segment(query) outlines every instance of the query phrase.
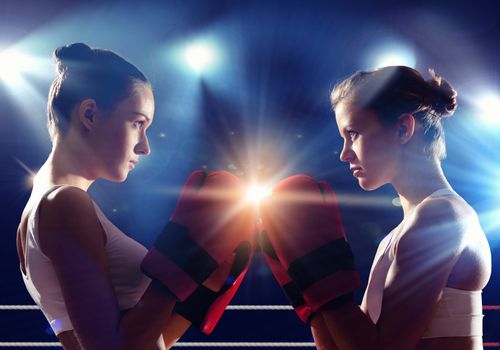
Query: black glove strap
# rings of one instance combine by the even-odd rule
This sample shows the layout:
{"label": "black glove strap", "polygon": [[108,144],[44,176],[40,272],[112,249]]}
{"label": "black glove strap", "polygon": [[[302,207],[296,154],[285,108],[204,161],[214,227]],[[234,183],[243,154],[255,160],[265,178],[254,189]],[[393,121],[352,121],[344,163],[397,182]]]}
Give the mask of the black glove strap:
{"label": "black glove strap", "polygon": [[208,288],[202,285],[200,285],[185,301],[177,303],[175,307],[175,312],[182,316],[191,322],[196,327],[200,328],[207,313],[210,307],[219,295],[219,293],[214,292]]}
{"label": "black glove strap", "polygon": [[156,249],[171,260],[199,284],[203,283],[218,266],[217,261],[210,256],[201,246],[190,237],[188,228],[171,221],[169,221],[154,243]]}
{"label": "black glove strap", "polygon": [[211,306],[217,298],[226,292],[234,283],[234,282],[240,275],[248,265],[251,251],[251,246],[249,242],[243,241],[235,250],[235,258],[228,276],[222,288],[217,292],[215,292],[205,286],[201,285],[185,300],[176,304],[175,308],[175,312],[187,319],[195,326],[201,328],[203,322]]}
{"label": "black glove strap", "polygon": [[291,278],[297,285],[300,290],[305,291],[317,282],[338,271],[354,271],[354,258],[350,246],[344,238],[340,238],[316,249],[291,263],[287,271]]}

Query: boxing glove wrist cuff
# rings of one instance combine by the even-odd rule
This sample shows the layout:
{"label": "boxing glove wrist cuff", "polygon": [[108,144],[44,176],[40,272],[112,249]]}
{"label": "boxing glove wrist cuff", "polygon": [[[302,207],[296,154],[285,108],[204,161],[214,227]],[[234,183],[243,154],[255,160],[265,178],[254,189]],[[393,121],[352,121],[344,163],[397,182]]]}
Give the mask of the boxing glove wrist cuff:
{"label": "boxing glove wrist cuff", "polygon": [[194,326],[198,328],[202,328],[202,323],[203,323],[211,305],[214,303],[219,294],[202,285],[201,284],[185,301],[177,303],[175,307],[175,312],[190,321]]}
{"label": "boxing glove wrist cuff", "polygon": [[141,268],[144,273],[151,278],[159,281],[165,285],[178,300],[185,300],[190,294],[194,292],[199,285],[218,267],[217,261],[210,256],[202,247],[189,237],[189,231],[185,226],[169,221],[158,237],[153,246],[146,255],[141,264]]}
{"label": "boxing glove wrist cuff", "polygon": [[202,247],[190,237],[188,228],[171,221],[169,221],[158,237],[154,244],[155,248],[179,267],[196,282],[200,284],[207,279],[210,275],[218,266],[217,261],[209,255],[203,247]]}
{"label": "boxing glove wrist cuff", "polygon": [[155,286],[155,288],[156,288],[162,291],[162,293],[166,294],[166,296],[173,299],[173,300],[177,300],[177,298],[173,292],[162,283],[160,281],[153,279],[151,280],[151,284]]}
{"label": "boxing glove wrist cuff", "polygon": [[219,291],[215,292],[201,284],[184,302],[176,304],[175,311],[188,320],[205,334],[210,334],[216,326],[225,310],[239,288],[246,274],[252,255],[252,247],[250,242],[242,242],[234,251],[235,256],[231,266],[230,271]]}
{"label": "boxing glove wrist cuff", "polygon": [[306,290],[314,284],[330,275],[334,274],[341,271],[354,271],[354,258],[350,247],[344,238],[340,238],[331,242],[326,245],[314,250],[290,264],[287,272],[297,285],[301,291]]}
{"label": "boxing glove wrist cuff", "polygon": [[260,236],[260,243],[259,245],[267,263],[272,272],[298,316],[304,323],[309,324],[313,316],[311,308],[307,304],[302,295],[301,291],[297,286],[290,278],[279,260],[266,232],[262,232]]}

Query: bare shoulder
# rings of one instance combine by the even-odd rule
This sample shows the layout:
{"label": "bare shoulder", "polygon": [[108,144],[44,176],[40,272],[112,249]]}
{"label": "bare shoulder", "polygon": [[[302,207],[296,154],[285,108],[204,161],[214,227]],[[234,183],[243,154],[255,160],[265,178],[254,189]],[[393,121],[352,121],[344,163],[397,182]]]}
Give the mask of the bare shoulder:
{"label": "bare shoulder", "polygon": [[62,240],[65,242],[72,242],[82,245],[88,245],[95,247],[105,243],[105,235],[96,213],[93,203],[89,195],[85,191],[75,187],[69,186],[64,186],[57,189],[41,200],[39,212],[39,234],[42,250],[46,255],[52,255],[56,251],[60,251]]}
{"label": "bare shoulder", "polygon": [[467,241],[468,228],[469,224],[475,217],[475,213],[469,205],[459,197],[442,196],[440,197],[430,198],[421,203],[416,209],[411,222],[409,223],[405,233],[398,244],[398,251],[408,249],[414,252],[416,247],[420,247],[422,251],[428,252],[422,255],[433,254],[440,250],[442,256],[458,256],[463,249]]}
{"label": "bare shoulder", "polygon": [[83,209],[93,204],[88,193],[81,189],[73,186],[62,186],[45,196],[42,200],[41,204],[45,213],[50,214],[56,214],[70,210],[73,210],[77,208]]}
{"label": "bare shoulder", "polygon": [[417,207],[415,215],[422,219],[441,221],[460,221],[465,215],[469,215],[473,213],[472,208],[461,198],[457,196],[440,196],[426,199]]}
{"label": "bare shoulder", "polygon": [[484,233],[481,227],[477,213],[464,199],[458,196],[443,196],[430,199],[423,204],[419,214],[421,215],[424,220],[428,219],[441,225],[442,225],[442,231],[451,231],[450,234],[454,234],[461,239],[468,241],[471,239],[470,235],[479,235],[484,236]]}
{"label": "bare shoulder", "polygon": [[451,230],[447,233],[449,237],[446,248],[456,249],[459,253],[456,261],[450,273],[447,283],[448,287],[456,288],[466,290],[480,290],[484,288],[488,282],[491,275],[491,250],[486,235],[481,226],[479,218],[475,210],[463,199],[457,196],[449,197],[451,212],[450,218],[454,220],[455,224],[450,226]]}

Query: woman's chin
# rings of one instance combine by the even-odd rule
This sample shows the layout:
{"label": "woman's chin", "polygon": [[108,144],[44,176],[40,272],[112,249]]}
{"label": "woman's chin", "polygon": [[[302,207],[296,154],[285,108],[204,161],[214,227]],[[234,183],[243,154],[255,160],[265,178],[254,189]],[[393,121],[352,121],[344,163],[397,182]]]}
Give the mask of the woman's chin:
{"label": "woman's chin", "polygon": [[121,171],[117,172],[114,172],[107,175],[109,176],[106,176],[106,180],[116,183],[121,183],[125,181],[127,179],[128,175],[128,171]]}
{"label": "woman's chin", "polygon": [[120,177],[119,176],[115,182],[119,182],[120,183],[125,182],[128,177],[128,172],[124,172]]}
{"label": "woman's chin", "polygon": [[368,191],[372,191],[377,189],[382,186],[381,185],[373,182],[368,181],[366,178],[358,178],[359,185],[363,190]]}

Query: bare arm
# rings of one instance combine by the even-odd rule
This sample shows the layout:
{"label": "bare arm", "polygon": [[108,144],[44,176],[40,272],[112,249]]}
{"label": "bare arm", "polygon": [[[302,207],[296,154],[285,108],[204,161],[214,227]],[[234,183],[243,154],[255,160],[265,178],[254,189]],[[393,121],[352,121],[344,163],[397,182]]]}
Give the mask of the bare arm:
{"label": "bare arm", "polygon": [[322,314],[319,314],[313,318],[311,322],[311,330],[315,343],[317,349],[322,350],[339,350],[330,334],[325,322]]}
{"label": "bare arm", "polygon": [[167,349],[171,348],[189,328],[191,326],[191,322],[174,312],[168,321],[163,331],[163,337],[164,343]]}
{"label": "bare arm", "polygon": [[174,298],[155,283],[151,283],[137,305],[121,316],[110,278],[105,251],[105,234],[95,212],[93,204],[85,191],[72,187],[64,187],[45,198],[40,206],[40,239],[42,251],[51,259],[61,287],[65,303],[76,334],[84,349],[152,349],[170,318],[175,302]]}
{"label": "bare arm", "polygon": [[395,260],[387,276],[380,319],[376,325],[353,303],[337,309],[327,310],[322,312],[330,333],[338,346],[342,349],[396,349],[411,348],[417,344],[431,319],[442,290],[445,285],[451,270],[459,255],[463,244],[464,229],[460,223],[460,215],[448,200],[432,199],[420,206],[415,214],[415,220],[410,223],[406,232],[397,245]]}

